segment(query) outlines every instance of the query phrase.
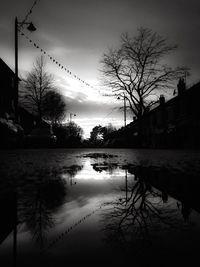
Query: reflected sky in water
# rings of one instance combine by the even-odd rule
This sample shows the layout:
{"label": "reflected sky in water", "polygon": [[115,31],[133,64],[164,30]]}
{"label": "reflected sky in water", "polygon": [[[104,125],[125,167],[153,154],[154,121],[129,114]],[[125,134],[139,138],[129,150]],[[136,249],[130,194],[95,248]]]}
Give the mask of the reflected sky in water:
{"label": "reflected sky in water", "polygon": [[[54,154],[57,164],[48,166],[38,164],[36,168],[30,168],[26,176],[23,171],[14,176],[8,175],[0,180],[1,198],[1,210],[3,215],[1,225],[2,233],[0,237],[0,251],[1,261],[8,266],[13,266],[13,228],[17,220],[17,244],[15,248],[17,253],[16,261],[19,266],[54,266],[69,262],[75,264],[92,262],[114,265],[120,265],[128,263],[134,250],[134,259],[138,266],[145,266],[156,259],[159,263],[165,256],[166,260],[161,266],[169,266],[181,261],[192,261],[198,254],[198,245],[200,240],[199,195],[199,178],[197,174],[190,174],[168,166],[161,166],[149,164],[140,164],[126,157],[124,152],[107,151],[91,152],[83,151],[82,154],[74,151],[65,157]],[[25,159],[21,158],[22,166],[29,166],[35,165],[30,156]],[[17,219],[13,216],[15,203],[13,195],[17,197]]]}

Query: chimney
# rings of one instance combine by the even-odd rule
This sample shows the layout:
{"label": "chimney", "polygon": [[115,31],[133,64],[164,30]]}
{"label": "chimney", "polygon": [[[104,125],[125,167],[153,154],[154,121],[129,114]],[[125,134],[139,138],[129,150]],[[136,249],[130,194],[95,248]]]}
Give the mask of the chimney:
{"label": "chimney", "polygon": [[165,99],[164,95],[160,95],[159,102],[160,100],[160,104],[162,107],[165,103]]}
{"label": "chimney", "polygon": [[178,90],[178,95],[179,95],[183,94],[186,88],[186,86],[185,82],[183,78],[180,78],[177,86]]}

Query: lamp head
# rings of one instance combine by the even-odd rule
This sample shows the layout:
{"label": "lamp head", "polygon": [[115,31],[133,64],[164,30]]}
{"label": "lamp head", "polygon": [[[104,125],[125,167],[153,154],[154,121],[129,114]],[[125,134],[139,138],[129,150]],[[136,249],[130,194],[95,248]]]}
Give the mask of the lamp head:
{"label": "lamp head", "polygon": [[32,22],[31,22],[27,28],[30,32],[32,32],[36,31],[36,29]]}

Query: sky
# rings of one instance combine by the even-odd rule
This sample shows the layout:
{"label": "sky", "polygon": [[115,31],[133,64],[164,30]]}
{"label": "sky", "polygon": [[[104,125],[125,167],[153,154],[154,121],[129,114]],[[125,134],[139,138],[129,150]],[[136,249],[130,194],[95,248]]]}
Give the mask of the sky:
{"label": "sky", "polygon": [[[123,109],[119,109],[123,105],[123,101],[104,96],[104,92],[100,80],[101,58],[111,47],[117,48],[120,42],[120,35],[125,32],[135,35],[139,27],[147,27],[167,38],[170,44],[178,44],[178,49],[170,59],[171,66],[188,66],[191,74],[187,81],[188,86],[200,81],[200,36],[199,32],[200,24],[200,1],[196,0],[124,0],[39,0],[27,20],[32,22],[38,30],[30,34],[24,27],[24,33],[67,69],[93,87],[88,86],[76,79],[46,57],[46,70],[54,76],[56,88],[65,96],[68,108],[66,120],[69,119],[70,113],[77,114],[72,119],[83,128],[86,137],[88,137],[92,128],[99,124],[104,125],[111,123],[117,127],[123,126]],[[23,21],[35,0],[1,0],[0,17],[0,56],[14,71],[14,20],[17,15],[19,21]],[[19,74],[25,77],[32,68],[35,60],[41,54],[40,49],[36,49],[28,40],[19,34]],[[127,118],[128,122],[132,120],[132,115],[128,114]]]}

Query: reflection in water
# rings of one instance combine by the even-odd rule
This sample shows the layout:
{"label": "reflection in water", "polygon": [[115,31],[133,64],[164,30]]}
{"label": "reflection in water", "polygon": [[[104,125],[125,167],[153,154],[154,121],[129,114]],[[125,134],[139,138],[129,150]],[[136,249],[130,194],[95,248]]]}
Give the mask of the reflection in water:
{"label": "reflection in water", "polygon": [[18,217],[20,222],[23,223],[25,222],[27,227],[32,234],[34,239],[39,245],[41,249],[43,248],[45,239],[45,235],[54,225],[54,220],[52,215],[55,210],[63,203],[66,193],[65,181],[59,177],[53,178],[47,175],[39,177],[38,178],[37,182],[30,185],[26,185],[22,188],[18,194]]}
{"label": "reflection in water", "polygon": [[[18,241],[23,249],[24,244],[31,244],[32,250],[32,243],[28,238],[24,243],[23,239],[27,232],[31,234],[32,239],[39,249],[48,253],[57,260],[64,258],[66,264],[68,258],[97,251],[101,247],[99,254],[105,257],[101,251],[102,247],[109,248],[113,245],[120,247],[120,252],[124,255],[121,247],[140,255],[142,248],[150,251],[150,244],[166,233],[179,231],[183,225],[188,228],[192,215],[192,210],[200,211],[198,192],[199,185],[196,178],[160,168],[137,166],[128,164],[124,161],[119,163],[117,157],[106,156],[102,153],[100,158],[96,160],[97,154],[93,153],[91,158],[83,157],[82,165],[71,165],[62,166],[61,170],[38,169],[31,175],[22,175],[16,179],[5,177],[0,182],[1,204],[5,199],[6,207],[3,212],[4,222],[0,222],[1,228],[8,235],[17,224],[23,227],[18,227]],[[98,248],[98,234],[102,237],[105,233],[107,244],[102,242]],[[0,235],[0,242],[6,241],[6,235]],[[103,234],[100,230],[102,221],[104,228]],[[18,218],[14,216],[16,205]],[[103,212],[99,208],[103,202]],[[110,258],[115,257],[115,249]],[[13,196],[15,193],[17,197],[17,202]],[[119,257],[125,260],[120,253]],[[26,255],[26,251],[21,254]]]}
{"label": "reflection in water", "polygon": [[64,173],[62,173],[62,177],[69,177],[70,186],[76,185],[78,183],[74,181],[73,178],[83,169],[83,165],[72,165],[68,167],[65,167],[64,169]]}
{"label": "reflection in water", "polygon": [[83,167],[83,165],[72,165],[68,167],[65,167],[64,169],[64,173],[69,175],[70,177],[74,177],[77,173],[81,171]]}
{"label": "reflection in water", "polygon": [[[121,189],[121,193],[119,193],[117,198],[106,203],[105,204],[106,210],[104,213],[104,217],[106,240],[116,245],[116,241],[119,244],[128,243],[132,245],[137,243],[137,248],[141,247],[148,246],[155,237],[157,231],[165,228],[172,229],[179,228],[183,221],[188,222],[192,210],[191,206],[198,209],[197,204],[195,200],[197,197],[196,179],[190,177],[186,177],[179,173],[174,174],[166,170],[154,168],[145,168],[141,166],[134,167],[136,166],[121,166],[124,170],[125,184]],[[170,194],[176,199],[172,199],[169,195]],[[182,213],[182,221],[179,214]],[[179,185],[179,179],[181,179],[181,183]],[[187,192],[189,188],[191,192]]]}
{"label": "reflection in water", "polygon": [[193,175],[189,175],[179,171],[179,172],[165,168],[147,167],[138,166],[136,167],[129,167],[128,169],[130,173],[135,173],[139,177],[141,177],[144,181],[148,182],[153,186],[158,189],[162,192],[162,196],[163,202],[167,202],[168,198],[168,195],[175,198],[182,213],[184,219],[188,220],[189,216],[191,212],[191,208],[200,213],[199,196],[199,191],[200,181],[198,176]]}
{"label": "reflection in water", "polygon": [[[109,241],[127,242],[131,242],[136,239],[138,244],[140,241],[143,245],[150,240],[150,233],[149,229],[153,226],[158,226],[159,222],[165,223],[170,226],[169,220],[165,221],[166,217],[168,219],[169,214],[163,214],[161,210],[162,209],[161,202],[161,197],[160,193],[153,188],[149,183],[138,177],[135,178],[137,179],[131,182],[133,183],[126,184],[122,190],[122,194],[115,200],[105,204],[110,206],[105,215],[106,227],[106,231],[109,235]],[[127,174],[125,171],[125,181],[127,181]]]}
{"label": "reflection in water", "polygon": [[191,213],[192,209],[191,208],[188,204],[189,203],[182,202],[180,205],[177,201],[177,207],[179,208],[181,204],[181,213],[186,223],[187,221],[188,223]]}
{"label": "reflection in water", "polygon": [[[41,169],[36,171],[34,175],[27,177],[22,175],[16,179],[9,177],[5,177],[1,181],[1,203],[3,202],[4,209],[1,208],[3,220],[1,220],[1,232],[5,234],[0,236],[0,242],[3,242],[10,232],[14,229],[13,236],[13,250],[14,266],[16,265],[17,253],[17,225],[24,224],[31,234],[33,239],[37,244],[40,251],[42,251],[44,247],[47,233],[55,224],[55,214],[57,210],[64,202],[67,194],[66,179],[62,179],[61,173],[56,170]],[[68,167],[63,171],[69,176],[69,180],[81,170],[82,166],[73,165]]]}
{"label": "reflection in water", "polygon": [[94,170],[97,172],[102,173],[100,172],[104,171],[108,172],[111,176],[113,174],[114,170],[116,170],[118,168],[118,164],[116,163],[109,163],[109,164],[106,162],[102,162],[101,164],[97,163],[95,163],[91,164]]}

